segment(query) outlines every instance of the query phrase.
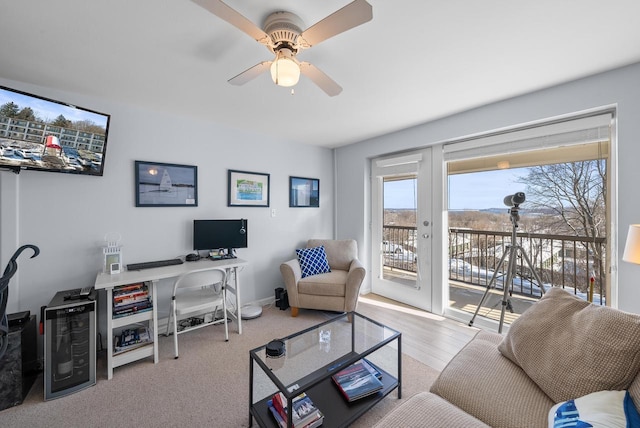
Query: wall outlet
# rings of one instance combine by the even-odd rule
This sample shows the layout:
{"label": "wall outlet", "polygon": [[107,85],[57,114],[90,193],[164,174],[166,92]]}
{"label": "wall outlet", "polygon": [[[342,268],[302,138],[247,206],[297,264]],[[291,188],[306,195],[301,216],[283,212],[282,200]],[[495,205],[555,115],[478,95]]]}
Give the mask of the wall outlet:
{"label": "wall outlet", "polygon": [[277,209],[273,208],[271,210],[271,217],[276,217],[276,210]]}

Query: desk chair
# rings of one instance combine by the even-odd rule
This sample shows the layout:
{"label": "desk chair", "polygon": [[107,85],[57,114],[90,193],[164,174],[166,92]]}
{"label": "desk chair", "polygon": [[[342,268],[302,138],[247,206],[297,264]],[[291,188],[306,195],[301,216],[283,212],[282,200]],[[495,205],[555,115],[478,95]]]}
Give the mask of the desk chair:
{"label": "desk chair", "polygon": [[[167,330],[168,336],[170,326],[173,324],[175,357],[177,359],[179,355],[178,348],[178,335],[188,331],[223,322],[225,327],[225,341],[228,341],[228,329],[225,285],[226,287],[226,271],[222,269],[209,269],[200,271],[194,271],[180,275],[176,280],[174,286]],[[187,327],[180,331],[178,329],[178,320],[188,318],[186,315],[200,315],[212,313],[213,317],[211,321]],[[220,306],[223,310],[222,319],[215,320],[217,311]]]}

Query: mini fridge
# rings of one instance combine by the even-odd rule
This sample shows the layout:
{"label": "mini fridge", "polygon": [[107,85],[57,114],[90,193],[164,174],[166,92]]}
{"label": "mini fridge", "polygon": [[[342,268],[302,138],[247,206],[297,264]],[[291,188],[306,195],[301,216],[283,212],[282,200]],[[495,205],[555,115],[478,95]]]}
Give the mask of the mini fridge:
{"label": "mini fridge", "polygon": [[58,292],[44,310],[45,327],[44,332],[45,340],[44,363],[44,396],[45,400],[62,397],[94,385],[96,381],[96,296],[95,289],[87,296],[79,297],[79,289]]}

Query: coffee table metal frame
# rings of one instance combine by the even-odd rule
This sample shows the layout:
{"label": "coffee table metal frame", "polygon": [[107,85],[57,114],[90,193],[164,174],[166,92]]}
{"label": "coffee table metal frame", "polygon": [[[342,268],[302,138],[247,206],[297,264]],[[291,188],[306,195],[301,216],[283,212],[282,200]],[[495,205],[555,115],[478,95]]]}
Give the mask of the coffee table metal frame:
{"label": "coffee table metal frame", "polygon": [[[356,312],[349,312],[335,317],[324,322],[283,338],[278,338],[285,342],[287,355],[280,359],[266,358],[266,344],[250,351],[249,427],[255,420],[260,427],[278,427],[277,422],[271,414],[267,402],[277,390],[282,392],[287,399],[289,409],[293,398],[304,392],[308,395],[325,417],[322,428],[347,427],[390,393],[397,388],[397,397],[401,399],[401,333]],[[331,378],[333,374],[364,357],[370,357],[382,375],[383,389],[376,393],[349,403],[341,393]],[[396,374],[391,374],[375,361],[377,351],[385,354],[387,363],[391,354],[395,359],[394,344],[397,349],[397,361],[391,361],[395,364]],[[254,399],[254,395],[260,387],[268,389],[273,387],[273,392]],[[328,338],[322,336],[328,331],[334,331],[334,337]],[[292,427],[291,411],[286,426]],[[345,341],[350,336],[350,344]]]}

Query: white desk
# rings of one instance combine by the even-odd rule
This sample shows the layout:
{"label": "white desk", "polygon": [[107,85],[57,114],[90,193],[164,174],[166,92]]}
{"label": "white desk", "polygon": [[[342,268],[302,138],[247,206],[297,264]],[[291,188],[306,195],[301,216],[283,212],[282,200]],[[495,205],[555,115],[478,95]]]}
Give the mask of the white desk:
{"label": "white desk", "polygon": [[[94,286],[96,290],[105,289],[107,293],[107,353],[108,379],[113,378],[113,368],[150,356],[154,356],[154,363],[158,363],[158,354],[157,284],[159,280],[175,278],[184,273],[219,268],[227,270],[227,277],[233,277],[233,284],[227,279],[226,291],[230,291],[236,296],[236,312],[227,314],[237,321],[238,329],[238,334],[242,334],[240,290],[238,272],[238,267],[248,264],[244,259],[233,259],[215,260],[205,259],[195,262],[186,262],[182,264],[134,271],[125,271],[119,274],[98,273]],[[136,314],[119,318],[113,318],[112,310],[113,288],[119,286],[137,283],[141,282],[150,283],[150,291],[153,304],[151,311]],[[124,326],[149,320],[153,335],[153,342],[146,346],[131,350],[118,355],[113,354],[113,330]],[[229,274],[233,271],[233,275]]]}

